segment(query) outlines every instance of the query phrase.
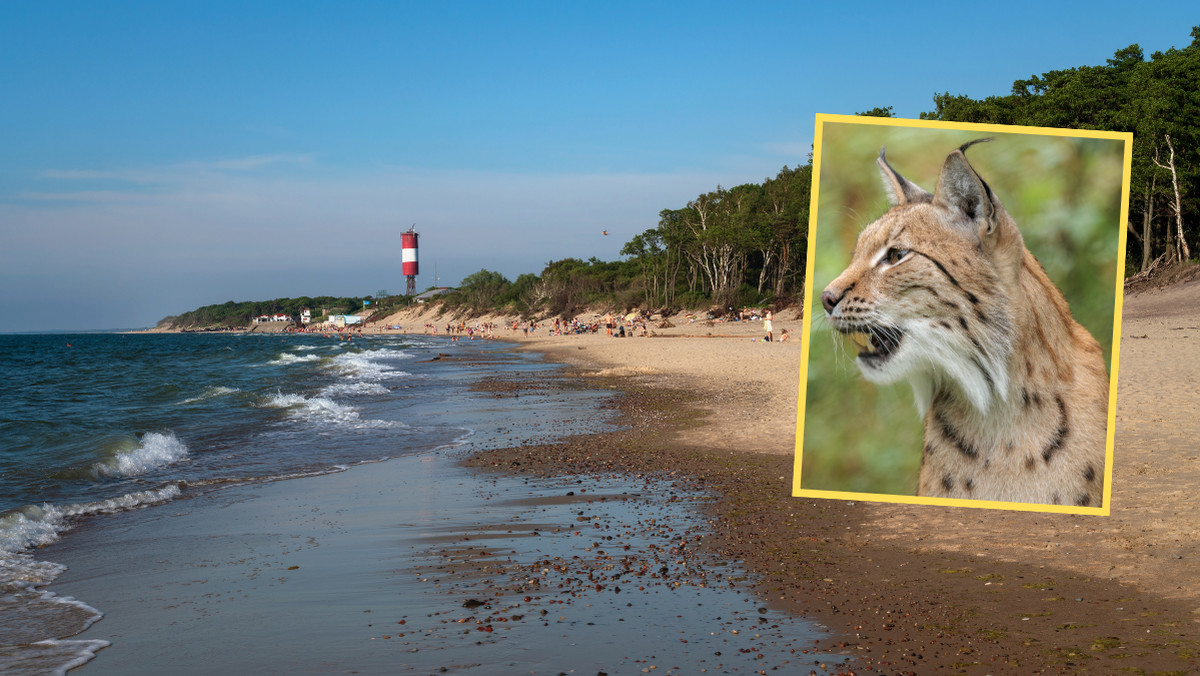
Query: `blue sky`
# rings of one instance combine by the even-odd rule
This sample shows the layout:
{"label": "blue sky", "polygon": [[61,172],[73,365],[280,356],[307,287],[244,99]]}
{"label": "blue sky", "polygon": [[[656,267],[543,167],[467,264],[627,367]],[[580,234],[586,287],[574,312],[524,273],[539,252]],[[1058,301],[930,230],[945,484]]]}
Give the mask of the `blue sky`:
{"label": "blue sky", "polygon": [[1189,3],[1057,4],[861,3],[840,11],[832,3],[400,2],[11,2],[0,7],[0,331],[143,327],[202,304],[303,295],[360,295],[402,290],[399,233],[415,223],[422,236],[419,286],[452,285],[483,267],[514,278],[565,257],[615,259],[630,237],[656,225],[658,213],[716,187],[755,182],[808,160],[816,113],[849,113],[890,104],[900,117],[917,117],[940,91],[979,97],[1009,92],[1013,80],[1055,69],[1101,64],[1118,49],[1137,42],[1147,53],[1187,45],[1200,16]]}

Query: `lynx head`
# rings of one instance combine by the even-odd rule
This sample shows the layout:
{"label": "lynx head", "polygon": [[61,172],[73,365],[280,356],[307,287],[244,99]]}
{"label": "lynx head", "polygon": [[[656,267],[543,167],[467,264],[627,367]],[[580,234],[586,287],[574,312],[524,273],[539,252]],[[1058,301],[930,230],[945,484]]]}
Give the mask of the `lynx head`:
{"label": "lynx head", "polygon": [[820,295],[830,326],[837,332],[855,337],[859,350],[856,363],[868,381],[884,384],[906,379],[912,382],[920,410],[925,411],[935,389],[952,388],[983,414],[996,398],[1005,399],[1008,383],[1007,362],[1013,348],[1012,312],[1006,296],[1016,283],[1025,250],[1021,234],[993,192],[967,161],[964,152],[974,141],[951,152],[943,164],[934,194],[928,193],[893,170],[881,149],[877,162],[892,207],[860,233],[850,264]]}

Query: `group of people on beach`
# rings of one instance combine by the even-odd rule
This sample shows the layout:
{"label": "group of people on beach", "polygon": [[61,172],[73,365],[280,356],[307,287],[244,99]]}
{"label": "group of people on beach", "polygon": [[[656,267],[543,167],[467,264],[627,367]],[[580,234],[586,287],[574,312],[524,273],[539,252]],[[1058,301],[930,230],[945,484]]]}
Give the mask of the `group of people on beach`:
{"label": "group of people on beach", "polygon": [[642,317],[620,319],[610,314],[603,317],[598,316],[592,321],[582,321],[577,317],[569,320],[556,316],[552,325],[547,321],[545,325],[532,320],[524,323],[515,320],[505,328],[514,333],[519,331],[525,336],[533,335],[538,329],[543,329],[551,336],[597,334],[602,329],[606,330],[608,336],[623,337],[630,335],[648,335],[645,321]]}
{"label": "group of people on beach", "polygon": [[[444,327],[443,334],[455,340],[464,335],[473,340],[478,337],[488,339],[496,338],[497,325],[492,322],[476,322],[472,324],[463,321],[447,323]],[[432,322],[424,322],[424,334],[438,335],[438,325]]]}
{"label": "group of people on beach", "polygon": [[[344,340],[349,340],[356,336],[362,337],[364,330],[364,326],[360,324],[356,325],[340,326],[342,327],[326,324],[318,325],[296,326],[290,326],[282,332],[285,333],[320,334],[324,337],[334,337]],[[377,327],[376,332],[380,332]]]}

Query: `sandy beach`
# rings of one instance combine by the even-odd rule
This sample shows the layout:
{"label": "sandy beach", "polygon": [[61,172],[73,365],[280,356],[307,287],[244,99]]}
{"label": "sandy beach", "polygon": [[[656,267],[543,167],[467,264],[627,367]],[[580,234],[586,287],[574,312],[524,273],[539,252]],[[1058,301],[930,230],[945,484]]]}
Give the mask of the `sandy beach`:
{"label": "sandy beach", "polygon": [[[1186,674],[1196,669],[1200,648],[1200,537],[1200,502],[1194,497],[1200,469],[1194,441],[1198,428],[1200,361],[1190,357],[1200,342],[1200,283],[1128,296],[1124,305],[1111,517],[1101,517],[790,498],[789,494],[801,343],[762,343],[760,322],[681,324],[652,338],[613,339],[605,336],[500,335],[574,366],[580,376],[607,379],[610,386],[657,396],[656,403],[631,403],[631,417],[641,408],[642,429],[623,442],[610,436],[536,449],[516,449],[525,469],[558,474],[616,466],[636,471],[673,469],[702,475],[723,497],[713,508],[721,520],[726,554],[743,557],[772,580],[763,594],[845,632],[836,647],[851,647],[864,657],[866,670],[925,673],[937,667],[968,673],[991,673],[999,664],[1018,671],[1110,673],[1128,668]],[[802,320],[790,312],[775,316],[775,326],[799,335]],[[425,315],[397,320],[447,322]],[[512,464],[504,455],[490,459],[493,465]],[[638,452],[649,437],[653,452]]]}

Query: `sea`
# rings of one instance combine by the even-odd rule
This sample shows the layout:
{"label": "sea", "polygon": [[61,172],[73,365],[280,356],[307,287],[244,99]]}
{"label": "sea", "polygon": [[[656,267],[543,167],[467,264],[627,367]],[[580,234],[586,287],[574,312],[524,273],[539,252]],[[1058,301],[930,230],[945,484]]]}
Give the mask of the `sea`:
{"label": "sea", "polygon": [[[416,334],[343,338],[300,334],[98,334],[0,335],[0,379],[6,392],[0,399],[0,672],[18,674],[64,673],[86,663],[85,673],[108,673],[103,651],[111,641],[92,638],[109,605],[121,606],[117,597],[102,602],[50,591],[68,569],[54,555],[63,552],[76,579],[105,574],[86,569],[108,545],[105,532],[126,517],[161,510],[165,515],[207,495],[229,495],[246,486],[289,485],[387,460],[401,463],[478,446],[515,444],[613,428],[605,390],[570,388],[542,398],[518,390],[507,396],[479,387],[483,381],[529,381],[562,368],[500,341],[459,340]],[[445,502],[430,514],[474,509],[478,519],[496,515],[499,501],[484,495],[466,470],[452,470],[443,460],[439,474],[455,476],[454,487],[421,486]],[[532,496],[529,480],[511,479],[505,489],[494,478],[487,491]],[[396,602],[414,608],[425,595],[444,603],[441,591],[427,585]],[[429,657],[435,645],[452,646],[430,629],[420,646]],[[432,517],[411,523],[416,541],[426,536]],[[560,517],[566,524],[584,518],[568,504]],[[725,617],[736,617],[750,600],[743,594]],[[610,614],[635,608],[614,595]],[[653,509],[679,509],[673,492]],[[537,561],[552,540],[539,538],[539,549],[526,552]],[[431,553],[413,552],[405,565],[416,566]],[[238,500],[246,518],[253,521],[253,502]],[[691,517],[682,512],[671,517],[672,529]],[[152,554],[144,561],[129,561],[128,567],[154,566]],[[75,557],[68,556],[73,535],[80,544]],[[663,612],[663,601],[656,600],[646,613]],[[773,627],[790,626],[772,611]],[[611,616],[612,625],[626,627],[624,617]],[[572,548],[569,525],[561,547]],[[140,592],[134,587],[118,593],[131,598]],[[633,548],[658,546],[630,539]],[[544,486],[540,491],[563,495],[555,486]],[[618,489],[594,483],[593,491]],[[346,660],[362,659],[353,650]]]}
{"label": "sea", "polygon": [[80,631],[103,615],[83,599],[63,598],[43,591],[63,570],[36,552],[85,522],[111,513],[162,506],[189,494],[242,483],[280,480],[339,471],[354,465],[461,444],[473,434],[468,415],[447,416],[447,403],[466,397],[481,369],[445,363],[451,358],[491,361],[488,374],[553,368],[529,356],[511,352],[505,345],[480,341],[451,342],[423,335],[392,335],[347,340],[299,334],[64,334],[0,336],[0,380],[6,391],[0,403],[0,672],[7,661],[21,659],[21,646],[49,640],[68,664],[88,650],[57,639]]}

